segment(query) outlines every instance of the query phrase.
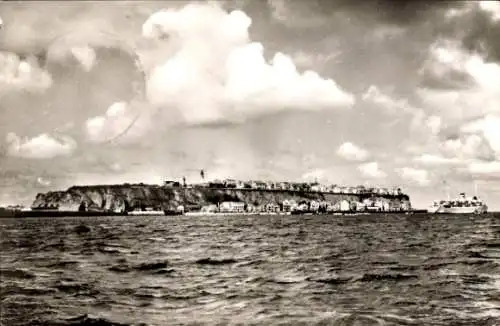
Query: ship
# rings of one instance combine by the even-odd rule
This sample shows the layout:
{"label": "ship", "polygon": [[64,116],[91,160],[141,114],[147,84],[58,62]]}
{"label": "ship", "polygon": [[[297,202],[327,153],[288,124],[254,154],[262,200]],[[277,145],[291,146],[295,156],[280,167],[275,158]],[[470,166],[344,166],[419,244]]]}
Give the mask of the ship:
{"label": "ship", "polygon": [[165,211],[164,210],[160,208],[146,207],[142,207],[140,208],[136,208],[127,212],[126,214],[130,216],[158,216],[167,215]]}
{"label": "ship", "polygon": [[448,200],[434,201],[432,205],[428,209],[428,213],[437,214],[483,214],[487,213],[488,209],[487,205],[476,195],[472,197],[468,197],[465,193],[461,192],[456,199]]}

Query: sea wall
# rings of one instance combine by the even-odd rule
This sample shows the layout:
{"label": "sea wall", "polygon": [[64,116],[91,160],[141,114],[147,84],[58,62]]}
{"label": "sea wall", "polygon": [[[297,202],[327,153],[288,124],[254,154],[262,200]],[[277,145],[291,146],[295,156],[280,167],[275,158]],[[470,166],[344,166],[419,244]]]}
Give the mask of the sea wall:
{"label": "sea wall", "polygon": [[182,187],[172,188],[155,185],[138,184],[136,185],[124,184],[122,185],[108,185],[74,186],[64,191],[53,191],[45,193],[38,193],[32,205],[32,209],[47,209],[56,208],[60,210],[77,211],[83,204],[90,210],[114,211],[119,210],[130,210],[134,208],[149,207],[173,210],[182,204],[187,210],[195,210],[202,206],[219,203],[225,201],[238,201],[257,206],[272,204],[280,204],[285,200],[294,200],[298,202],[315,200],[326,201],[335,204],[345,199],[351,202],[355,201],[359,202],[366,198],[377,200],[387,201],[396,206],[410,199],[407,195],[340,194],[281,190],[233,189],[219,189],[200,187]]}

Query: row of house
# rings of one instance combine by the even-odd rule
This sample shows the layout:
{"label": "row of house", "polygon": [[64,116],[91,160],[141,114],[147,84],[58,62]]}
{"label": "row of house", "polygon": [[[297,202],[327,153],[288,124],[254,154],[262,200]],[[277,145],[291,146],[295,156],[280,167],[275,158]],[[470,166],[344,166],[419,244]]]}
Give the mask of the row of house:
{"label": "row of house", "polygon": [[322,213],[345,212],[364,212],[383,211],[388,212],[407,211],[411,210],[411,203],[408,201],[400,201],[374,200],[366,199],[361,202],[344,200],[334,203],[327,201],[314,201],[316,200],[298,202],[293,200],[285,200],[280,203],[269,203],[258,206],[241,202],[230,202],[232,201],[223,202],[217,205],[208,205],[201,208],[201,212],[206,213],[215,213],[219,212],[224,213],[268,213],[291,212],[311,212]]}
{"label": "row of house", "polygon": [[[227,179],[223,180],[214,180],[209,182],[190,185],[183,185],[187,187],[200,187],[228,189],[247,189],[270,190],[290,191],[315,192],[341,194],[365,194],[388,195],[404,195],[400,187],[389,188],[369,187],[362,186],[350,187],[336,185],[324,185],[317,182],[304,182],[300,183],[296,182],[284,182],[262,181],[244,181],[232,179]],[[181,187],[181,183],[174,181],[166,181],[164,185],[170,187]]]}

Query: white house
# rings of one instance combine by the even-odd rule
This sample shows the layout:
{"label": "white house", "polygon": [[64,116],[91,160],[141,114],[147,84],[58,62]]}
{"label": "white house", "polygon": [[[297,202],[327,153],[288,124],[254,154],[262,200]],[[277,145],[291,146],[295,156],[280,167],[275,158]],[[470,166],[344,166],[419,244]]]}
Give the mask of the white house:
{"label": "white house", "polygon": [[219,210],[220,212],[231,213],[240,213],[245,211],[245,203],[241,202],[222,202],[219,206]]}
{"label": "white house", "polygon": [[368,198],[367,198],[363,200],[363,204],[368,207],[371,206],[373,206],[374,203],[372,202],[374,201]]}
{"label": "white house", "polygon": [[401,204],[402,211],[403,210],[407,211],[411,210],[412,206],[411,208],[411,202],[407,201],[403,201]]}
{"label": "white house", "polygon": [[201,212],[208,213],[214,213],[218,211],[218,209],[216,205],[206,205],[208,206],[204,206],[201,208]]}
{"label": "white house", "polygon": [[274,203],[270,203],[265,206],[265,211],[269,213],[275,212],[279,212],[280,208],[280,206]]}
{"label": "white house", "polygon": [[311,201],[310,204],[310,209],[311,211],[315,211],[319,210],[320,204],[319,202],[315,201]]}
{"label": "white house", "polygon": [[304,203],[305,204],[301,204],[296,207],[297,210],[300,211],[307,211],[308,209],[308,205]]}
{"label": "white house", "polygon": [[350,211],[350,202],[346,200],[342,200],[340,203],[340,211]]}
{"label": "white house", "polygon": [[366,204],[365,204],[361,202],[355,202],[355,210],[358,211],[364,211],[366,208]]}

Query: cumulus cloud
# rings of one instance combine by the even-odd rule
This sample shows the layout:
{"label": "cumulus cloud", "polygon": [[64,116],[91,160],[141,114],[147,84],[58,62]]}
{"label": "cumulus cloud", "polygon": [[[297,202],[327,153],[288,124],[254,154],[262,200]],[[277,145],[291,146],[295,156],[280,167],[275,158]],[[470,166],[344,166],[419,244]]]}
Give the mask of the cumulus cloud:
{"label": "cumulus cloud", "polygon": [[491,162],[475,161],[468,164],[467,169],[468,172],[475,175],[493,175],[500,176],[500,163],[499,161]]}
{"label": "cumulus cloud", "polygon": [[481,9],[491,14],[493,19],[496,20],[500,20],[500,1],[492,0],[482,0],[484,1],[479,1],[479,5]]}
{"label": "cumulus cloud", "polygon": [[[86,121],[86,129],[87,139],[92,142],[98,142],[98,143],[110,141],[118,138],[122,141],[132,139],[140,135],[145,131],[142,128],[146,127],[150,124],[140,123],[136,125],[134,122],[141,117],[137,115],[137,110],[132,109],[130,104],[125,102],[115,102],[109,107],[104,115],[91,118]],[[125,138],[121,138],[122,134]]]}
{"label": "cumulus cloud", "polygon": [[384,93],[375,85],[371,85],[362,96],[362,99],[365,101],[370,102],[387,110],[392,113],[403,112],[411,112],[413,111],[410,105],[406,99],[397,99],[389,95]]}
{"label": "cumulus cloud", "polygon": [[402,179],[406,180],[407,181],[416,183],[422,186],[428,185],[430,183],[429,174],[427,170],[422,169],[418,169],[410,167],[404,167],[400,169],[399,168],[398,172]]}
{"label": "cumulus cloud", "polygon": [[83,67],[86,71],[90,71],[94,65],[96,60],[96,53],[93,48],[92,48],[88,46],[82,46],[80,47],[72,47],[70,50],[73,55]]}
{"label": "cumulus cloud", "polygon": [[[432,145],[433,151],[414,156],[412,161],[420,165],[431,168],[438,168],[442,167],[448,169],[452,172],[479,173],[486,176],[487,171],[498,162],[498,158],[495,157],[495,153],[485,138],[480,134],[467,133],[469,134],[461,134],[456,137],[443,140]],[[416,151],[420,153],[426,150],[422,148]]]}
{"label": "cumulus cloud", "polygon": [[414,109],[412,116],[411,114],[410,127],[411,130],[418,133],[422,135],[428,139],[438,135],[446,126],[441,117],[430,113],[430,115],[421,109]]}
{"label": "cumulus cloud", "polygon": [[358,170],[361,172],[362,176],[369,178],[378,179],[384,178],[388,175],[387,174],[379,168],[379,166],[377,162],[367,162],[369,163],[365,163],[358,166]]}
{"label": "cumulus cloud", "polygon": [[495,153],[489,145],[484,138],[479,135],[473,134],[466,134],[468,135],[463,135],[458,138],[450,139],[446,140],[439,145],[441,151],[448,157],[453,157],[459,159],[463,161],[474,159],[493,160],[495,157]]}
{"label": "cumulus cloud", "polygon": [[42,177],[38,177],[36,180],[37,184],[38,184],[45,187],[51,186],[52,183],[51,180],[50,180]]}
{"label": "cumulus cloud", "polygon": [[366,150],[350,142],[345,142],[338,148],[337,153],[339,156],[347,160],[352,161],[362,161],[366,160],[369,156],[369,152]]}
{"label": "cumulus cloud", "polygon": [[414,160],[425,165],[445,165],[466,166],[457,169],[469,173],[484,175],[491,173],[496,173],[497,162],[500,157],[500,86],[500,64],[493,62],[489,62],[479,53],[466,50],[459,42],[448,40],[439,40],[430,47],[430,57],[424,67],[427,73],[432,75],[439,80],[445,80],[457,77],[466,81],[464,85],[457,85],[446,89],[430,85],[420,88],[418,92],[425,104],[432,108],[437,115],[441,116],[440,122],[436,121],[436,130],[438,125],[442,128],[442,121],[448,121],[453,127],[444,130],[443,135],[445,139],[437,139],[437,146],[439,154],[434,155],[424,154]]}
{"label": "cumulus cloud", "polygon": [[441,131],[442,123],[442,117],[432,115],[428,117],[425,122],[425,126],[429,128],[430,132],[434,135],[436,135]]}
{"label": "cumulus cloud", "polygon": [[270,8],[272,16],[275,20],[291,28],[308,28],[318,26],[327,22],[330,17],[323,12],[312,9],[307,2],[299,1],[275,0],[267,0],[267,3]]}
{"label": "cumulus cloud", "polygon": [[381,91],[377,86],[371,85],[362,96],[362,99],[366,102],[372,104],[390,114],[400,118],[402,117],[406,120],[410,121],[410,130],[425,134],[437,135],[442,129],[443,125],[441,117],[434,115],[430,115],[420,108],[414,106],[406,99],[396,97]]}
{"label": "cumulus cloud", "polygon": [[440,89],[425,87],[419,89],[418,93],[425,103],[434,109],[438,114],[446,116],[450,120],[464,120],[500,111],[500,69],[500,64],[492,62],[487,62],[480,54],[467,51],[457,42],[448,40],[440,40],[431,46],[430,51],[430,57],[426,67],[429,73],[434,75],[439,79],[445,79],[450,77],[449,72],[459,73],[469,78],[471,82],[467,84],[467,87],[458,87],[454,89]]}
{"label": "cumulus cloud", "polygon": [[479,119],[465,124],[461,127],[461,131],[465,133],[481,134],[488,143],[491,148],[496,154],[497,158],[500,159],[500,115],[493,115],[491,114]]}
{"label": "cumulus cloud", "polygon": [[238,10],[228,13],[216,5],[206,4],[191,4],[177,10],[171,9],[155,12],[143,25],[143,36],[167,45],[168,50],[164,55],[156,58],[147,80],[147,93],[149,101],[154,105],[162,108],[170,120],[179,119],[183,122],[195,124],[219,121],[241,121],[253,116],[285,110],[311,110],[334,109],[351,107],[355,100],[353,96],[340,88],[333,80],[323,78],[313,71],[299,72],[290,56],[277,52],[268,63],[264,56],[263,44],[250,41],[248,30],[252,22],[246,14]]}
{"label": "cumulus cloud", "polygon": [[337,58],[341,53],[340,51],[335,53],[316,53],[318,52],[313,53],[309,53],[302,51],[297,51],[291,55],[291,58],[296,65],[302,67],[309,67],[320,64],[324,64],[333,60]]}
{"label": "cumulus cloud", "polygon": [[[105,21],[103,27],[100,23],[91,24],[86,21],[77,21],[72,23],[70,29],[62,33],[56,35],[59,37],[52,37],[46,46],[45,50],[48,62],[57,62],[59,63],[76,60],[86,71],[90,71],[97,63],[98,51],[102,49],[119,49],[127,53],[132,57],[137,58],[138,46],[134,44],[135,42],[131,40],[127,33],[121,30],[117,30],[111,26],[106,26]],[[89,15],[85,17],[89,20]]]}
{"label": "cumulus cloud", "polygon": [[12,52],[0,52],[0,92],[6,91],[9,92],[18,90],[35,91],[43,91],[52,85],[52,76],[41,66],[37,57],[33,55],[23,58]]}
{"label": "cumulus cloud", "polygon": [[302,178],[307,180],[314,179],[320,179],[324,177],[325,175],[325,171],[322,169],[316,169],[312,170],[303,174],[302,177]]}
{"label": "cumulus cloud", "polygon": [[31,159],[48,159],[60,156],[70,156],[75,151],[77,146],[75,141],[69,137],[60,137],[60,139],[55,138],[47,134],[42,134],[30,139],[23,139],[14,133],[9,133],[6,138],[7,144],[7,155],[14,157],[19,157]]}
{"label": "cumulus cloud", "polygon": [[440,155],[430,154],[426,153],[418,156],[414,158],[414,162],[415,161],[424,165],[429,166],[437,166],[450,165],[461,164],[462,162],[461,160],[455,157],[444,157]]}

